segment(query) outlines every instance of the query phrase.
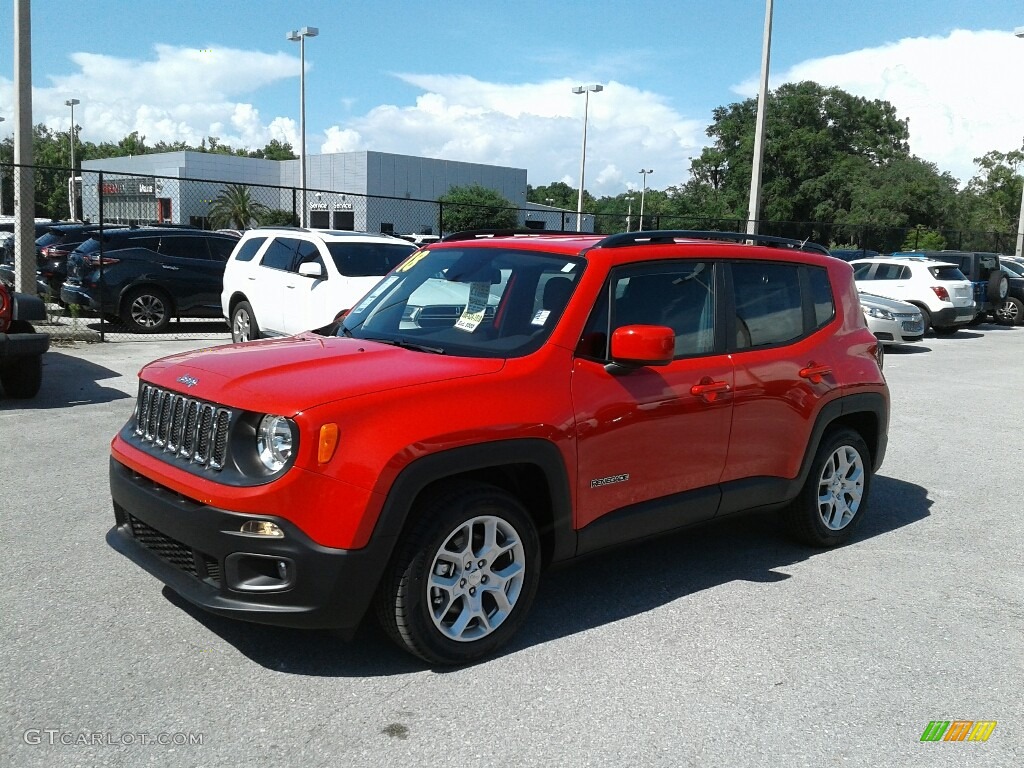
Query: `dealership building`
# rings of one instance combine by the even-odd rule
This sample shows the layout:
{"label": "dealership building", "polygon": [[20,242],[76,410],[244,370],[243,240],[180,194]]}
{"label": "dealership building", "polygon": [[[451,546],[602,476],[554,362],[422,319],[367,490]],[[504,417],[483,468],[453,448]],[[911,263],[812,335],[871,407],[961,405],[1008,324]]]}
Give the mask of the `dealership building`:
{"label": "dealership building", "polygon": [[[438,199],[453,188],[477,185],[495,191],[519,209],[520,226],[541,229],[575,228],[575,211],[567,215],[562,209],[526,202],[527,171],[523,169],[368,151],[360,151],[307,156],[305,205],[308,225],[312,227],[379,232],[439,234]],[[207,226],[211,205],[228,183],[246,185],[253,200],[272,208],[297,213],[303,209],[303,195],[299,185],[299,159],[280,161],[192,151],[181,151],[100,159],[82,163],[82,207],[86,218],[100,218],[99,197],[102,190],[104,220],[128,223],[174,223]],[[593,231],[592,217],[584,216],[584,230]]]}

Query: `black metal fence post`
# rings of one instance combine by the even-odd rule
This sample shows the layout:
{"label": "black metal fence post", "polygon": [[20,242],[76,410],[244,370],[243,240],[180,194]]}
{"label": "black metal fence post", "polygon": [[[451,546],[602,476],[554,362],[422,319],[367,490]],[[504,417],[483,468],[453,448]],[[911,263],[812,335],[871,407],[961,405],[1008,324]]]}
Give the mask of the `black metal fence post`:
{"label": "black metal fence post", "polygon": [[99,275],[100,317],[100,341],[105,342],[105,323],[104,300],[105,285],[104,274],[104,257],[105,245],[104,224],[104,189],[103,174],[101,170],[98,174],[97,188],[98,198],[99,236]]}

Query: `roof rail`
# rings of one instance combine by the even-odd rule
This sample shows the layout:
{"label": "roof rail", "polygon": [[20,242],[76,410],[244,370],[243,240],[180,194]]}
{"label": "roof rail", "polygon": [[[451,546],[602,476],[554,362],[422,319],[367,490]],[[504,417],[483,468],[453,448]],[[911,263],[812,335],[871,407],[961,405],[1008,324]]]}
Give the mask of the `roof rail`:
{"label": "roof rail", "polygon": [[713,240],[742,243],[747,242],[772,247],[787,248],[830,255],[824,246],[807,241],[765,235],[731,232],[688,230],[650,230],[613,234],[596,243],[594,247],[620,247],[634,245],[674,243],[677,239],[690,239]]}
{"label": "roof rail", "polygon": [[477,239],[489,237],[542,236],[580,236],[593,235],[593,233],[558,230],[544,230],[524,228],[525,229],[487,229],[467,230],[453,233],[441,238],[441,242],[447,242]]}
{"label": "roof rail", "polygon": [[309,228],[287,225],[261,225],[255,228],[260,230],[267,229],[284,230],[304,232],[311,232]]}

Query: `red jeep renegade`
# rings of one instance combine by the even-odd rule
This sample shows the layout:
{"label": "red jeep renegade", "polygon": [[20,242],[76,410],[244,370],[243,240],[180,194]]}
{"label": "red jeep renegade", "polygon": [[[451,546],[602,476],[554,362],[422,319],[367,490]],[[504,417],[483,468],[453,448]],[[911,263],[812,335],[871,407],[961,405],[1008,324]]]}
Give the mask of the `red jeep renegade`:
{"label": "red jeep renegade", "polygon": [[135,414],[113,440],[110,477],[116,522],[108,543],[192,602],[217,614],[264,623],[354,631],[371,605],[397,643],[433,664],[463,663],[491,653],[510,638],[526,617],[542,570],[554,563],[751,508],[780,509],[789,527],[802,541],[827,548],[847,541],[865,512],[871,481],[886,450],[889,394],[876,358],[876,340],[865,325],[850,266],[814,244],[745,234],[657,231],[601,236],[530,232],[461,233],[417,251],[381,281],[331,331],[211,349],[161,359],[143,368]]}

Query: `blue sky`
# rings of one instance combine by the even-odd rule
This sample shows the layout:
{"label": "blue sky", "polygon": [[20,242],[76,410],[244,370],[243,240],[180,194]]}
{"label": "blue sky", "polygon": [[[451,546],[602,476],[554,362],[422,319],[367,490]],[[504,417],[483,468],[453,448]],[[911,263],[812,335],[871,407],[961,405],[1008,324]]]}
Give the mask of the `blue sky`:
{"label": "blue sky", "polygon": [[[181,139],[194,143],[211,134],[234,146],[261,147],[273,137],[298,142],[299,45],[285,39],[289,29],[315,25],[321,35],[306,42],[307,149],[310,153],[367,149],[527,168],[530,184],[577,183],[584,99],[571,93],[573,84],[603,83],[606,91],[590,96],[586,189],[598,195],[639,187],[641,166],[655,169],[647,184],[659,189],[686,181],[689,158],[699,153],[714,109],[757,93],[765,0],[590,2],[397,1],[128,3],[99,0],[70,6],[65,0],[33,0],[33,120],[66,131],[71,118],[64,99],[80,98],[75,115],[83,140],[115,140],[136,129],[152,141]],[[772,48],[772,85],[807,78],[870,98],[886,98],[911,122],[911,151],[965,181],[974,173],[973,158],[990,150],[1019,149],[1024,131],[1024,41],[1012,34],[1024,21],[1022,1],[880,0],[775,0]],[[0,136],[10,135],[13,118],[13,0],[0,0],[0,117]]]}

